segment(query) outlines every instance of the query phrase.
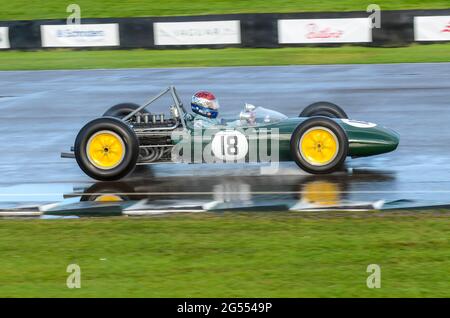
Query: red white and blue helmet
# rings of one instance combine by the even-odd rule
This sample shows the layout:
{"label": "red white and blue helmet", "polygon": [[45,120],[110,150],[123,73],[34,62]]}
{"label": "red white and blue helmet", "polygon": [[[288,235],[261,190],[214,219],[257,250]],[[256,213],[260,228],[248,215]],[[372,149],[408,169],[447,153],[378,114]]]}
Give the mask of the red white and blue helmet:
{"label": "red white and blue helmet", "polygon": [[193,112],[209,118],[216,118],[218,115],[219,103],[214,94],[210,92],[204,91],[197,91],[192,97],[191,103],[191,107]]}

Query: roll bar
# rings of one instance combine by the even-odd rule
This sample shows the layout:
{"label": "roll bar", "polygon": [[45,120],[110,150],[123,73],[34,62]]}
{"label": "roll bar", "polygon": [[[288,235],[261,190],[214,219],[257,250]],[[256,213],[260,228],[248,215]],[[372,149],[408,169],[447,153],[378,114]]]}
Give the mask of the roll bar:
{"label": "roll bar", "polygon": [[175,87],[172,85],[170,86],[153,97],[144,104],[140,106],[129,114],[122,118],[122,121],[126,122],[128,120],[133,116],[169,92],[174,102],[174,104],[177,109],[179,114],[180,114],[180,120],[184,129],[186,129],[186,124],[185,120],[184,115],[186,112],[180,99],[176,91]]}

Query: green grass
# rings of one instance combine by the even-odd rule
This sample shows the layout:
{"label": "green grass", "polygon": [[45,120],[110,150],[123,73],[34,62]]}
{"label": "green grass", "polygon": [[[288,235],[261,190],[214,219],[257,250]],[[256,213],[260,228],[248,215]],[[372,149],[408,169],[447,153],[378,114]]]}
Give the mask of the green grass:
{"label": "green grass", "polygon": [[[82,18],[99,17],[131,17],[185,15],[225,14],[236,13],[260,13],[283,12],[328,11],[365,11],[368,5],[374,2],[371,0],[341,0],[337,1],[327,0],[318,1],[314,0],[220,0],[194,0],[190,1],[180,0],[155,0],[151,1],[135,0],[120,1],[112,0],[79,0],[75,1],[47,0],[43,1],[33,0],[18,0],[10,1],[0,0],[0,20],[20,20],[62,18],[67,18],[66,7],[72,3],[77,3],[81,8]],[[448,0],[379,0],[375,2],[384,10],[413,9],[442,9],[449,8]]]}
{"label": "green grass", "polygon": [[[450,265],[449,213],[415,212],[400,215],[388,212],[349,215],[277,213],[183,215],[148,218],[127,218],[64,220],[0,220],[0,248],[2,259],[0,267],[0,297],[95,297],[325,297],[450,297],[450,283],[448,276]],[[81,289],[68,289],[65,285],[67,276],[66,267],[74,262],[81,267]],[[366,284],[368,263],[381,265],[381,289],[367,289]]]}
{"label": "green grass", "polygon": [[29,52],[19,51],[6,51],[0,52],[0,70],[23,70],[118,68],[171,67],[224,66],[298,65],[305,64],[345,64],[378,63],[429,62],[450,62],[450,43],[445,44],[419,45],[397,48],[376,48],[349,46],[330,48],[316,47],[265,49],[244,49],[238,48],[216,49],[164,50],[104,50],[88,51],[54,50]]}

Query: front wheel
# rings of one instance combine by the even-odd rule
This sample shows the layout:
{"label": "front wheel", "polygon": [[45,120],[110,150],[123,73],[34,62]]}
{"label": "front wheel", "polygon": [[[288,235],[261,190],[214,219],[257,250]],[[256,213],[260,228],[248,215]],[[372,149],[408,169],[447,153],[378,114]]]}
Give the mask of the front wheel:
{"label": "front wheel", "polygon": [[291,137],[290,145],[291,149],[291,154],[294,160],[300,168],[310,173],[317,174],[323,174],[330,173],[341,167],[345,160],[348,153],[348,139],[346,134],[339,124],[329,118],[323,117],[312,117],[298,125]]}
{"label": "front wheel", "polygon": [[129,174],[135,167],[139,153],[139,142],[135,133],[128,125],[119,119],[111,117],[103,117],[94,120],[85,125],[78,134],[75,141],[75,157],[79,166],[86,174],[95,179],[103,181],[108,181],[117,180]]}

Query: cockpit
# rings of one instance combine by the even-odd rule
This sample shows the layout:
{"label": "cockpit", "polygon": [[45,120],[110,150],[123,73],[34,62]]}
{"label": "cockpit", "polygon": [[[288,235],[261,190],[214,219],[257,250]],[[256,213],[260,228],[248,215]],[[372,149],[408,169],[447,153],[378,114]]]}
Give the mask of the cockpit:
{"label": "cockpit", "polygon": [[279,112],[262,107],[246,103],[243,111],[240,112],[238,120],[227,122],[227,126],[238,127],[242,127],[261,126],[275,123],[288,118],[287,116]]}

